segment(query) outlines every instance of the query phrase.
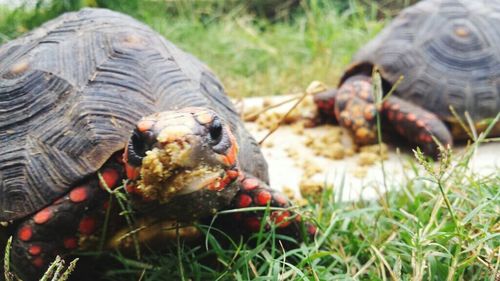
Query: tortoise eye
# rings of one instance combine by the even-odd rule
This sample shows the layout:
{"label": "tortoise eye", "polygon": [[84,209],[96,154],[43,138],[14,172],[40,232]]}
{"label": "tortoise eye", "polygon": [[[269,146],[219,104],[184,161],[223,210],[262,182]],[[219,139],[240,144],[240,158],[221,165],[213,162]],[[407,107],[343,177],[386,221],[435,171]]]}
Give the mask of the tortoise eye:
{"label": "tortoise eye", "polygon": [[222,125],[219,119],[217,118],[215,118],[211,124],[209,130],[211,140],[215,143],[216,143],[220,142],[222,135]]}
{"label": "tortoise eye", "polygon": [[211,123],[209,129],[208,127],[210,141],[213,151],[219,154],[225,154],[230,147],[231,143],[229,136],[225,129],[221,120],[216,116]]}

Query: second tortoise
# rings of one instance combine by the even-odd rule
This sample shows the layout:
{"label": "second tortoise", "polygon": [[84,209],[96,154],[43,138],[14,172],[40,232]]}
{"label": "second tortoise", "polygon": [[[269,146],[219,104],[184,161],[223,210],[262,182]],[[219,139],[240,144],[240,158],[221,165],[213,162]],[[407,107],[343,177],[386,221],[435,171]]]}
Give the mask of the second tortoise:
{"label": "second tortoise", "polygon": [[[398,133],[430,155],[435,156],[438,152],[438,142],[444,145],[452,145],[453,140],[464,139],[468,137],[453,111],[463,120],[468,112],[478,132],[484,130],[492,119],[500,112],[500,34],[496,27],[500,26],[500,1],[496,0],[469,1],[459,0],[426,0],[405,9],[383,31],[356,54],[352,65],[342,76],[338,90],[330,90],[316,95],[315,101],[322,114],[334,117],[340,124],[351,132],[355,141],[361,145],[376,143],[376,121],[375,116],[377,109],[386,123]],[[376,108],[373,94],[372,71],[376,66],[382,77],[382,89],[385,95],[402,76],[403,78],[392,96],[385,98],[380,108]],[[500,125],[496,124],[492,132],[495,136],[500,134]]]}

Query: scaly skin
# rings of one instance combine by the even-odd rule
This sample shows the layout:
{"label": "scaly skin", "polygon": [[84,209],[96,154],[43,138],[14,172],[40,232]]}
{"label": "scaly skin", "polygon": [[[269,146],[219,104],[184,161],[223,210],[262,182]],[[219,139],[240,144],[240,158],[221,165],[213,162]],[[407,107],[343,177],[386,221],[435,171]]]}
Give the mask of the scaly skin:
{"label": "scaly skin", "polygon": [[[316,227],[309,223],[303,222],[301,217],[293,212],[288,210],[271,210],[269,213],[270,217],[267,219],[263,219],[264,211],[243,211],[232,214],[232,219],[226,219],[229,228],[234,222],[242,232],[246,230],[249,233],[260,231],[262,220],[266,223],[262,226],[267,232],[273,223],[276,227],[277,233],[285,234],[289,236],[297,238],[314,236],[316,232]],[[268,206],[272,208],[281,208],[285,209],[291,207],[292,205],[288,198],[280,192],[269,188],[265,183],[254,177],[246,175],[238,179],[239,191],[232,202],[230,209],[235,209],[257,207],[264,207]]]}
{"label": "scaly skin", "polygon": [[[376,107],[374,101],[372,82],[370,77],[366,75],[356,75],[347,79],[336,92],[332,91],[318,94],[315,100],[321,114],[334,117],[342,127],[348,129],[351,133],[355,142],[360,145],[364,145],[376,143],[377,139],[376,122]],[[420,107],[405,101],[395,96],[392,96],[384,100],[380,113],[384,121],[393,126],[397,132],[409,141],[419,147],[427,154],[434,157],[438,155],[438,145],[434,142],[433,137],[442,145],[452,145],[452,136],[445,124],[434,114]]]}
{"label": "scaly skin", "polygon": [[[12,262],[20,273],[23,280],[35,280],[42,275],[49,264],[58,255],[64,258],[69,256],[76,250],[91,249],[96,246],[101,238],[102,225],[108,204],[109,195],[98,183],[97,177],[93,177],[87,182],[76,187],[68,194],[21,223],[13,240],[12,250]],[[278,233],[285,234],[300,240],[304,232],[311,237],[316,233],[316,229],[312,224],[304,223],[304,231],[302,229],[302,221],[301,217],[289,210],[277,211],[270,211],[268,220],[263,218],[265,211],[244,211],[235,213],[228,219],[222,219],[221,227],[233,233],[238,233],[244,235],[259,231],[261,222],[265,222],[264,229],[269,230],[270,224],[275,224]],[[266,184],[255,178],[241,176],[236,183],[239,190],[228,209],[235,209],[253,207],[267,207],[289,208],[291,204],[283,194],[269,188]],[[109,162],[102,170],[103,177],[111,189],[122,181],[114,176],[123,172],[115,162]],[[118,217],[115,209],[114,216],[108,226],[108,231],[117,229],[116,225],[125,225],[123,218]],[[140,241],[141,245],[147,245],[149,241]],[[171,239],[166,232],[163,239]],[[114,234],[108,233],[108,238]],[[210,221],[209,217],[204,221]]]}
{"label": "scaly skin", "polygon": [[[12,246],[12,263],[23,280],[37,280],[57,255],[64,257],[71,255],[76,250],[95,250],[103,238],[103,225],[111,196],[109,192],[126,181],[126,188],[133,211],[131,222],[119,215],[120,210],[116,207],[109,210],[110,218],[106,226],[107,230],[103,245],[109,249],[130,250],[127,240],[120,240],[125,232],[131,231],[127,223],[132,223],[132,229],[140,229],[143,222],[154,222],[159,225],[185,224],[212,217],[217,211],[225,209],[235,209],[255,206],[288,208],[292,205],[285,196],[271,189],[264,183],[258,179],[241,171],[237,161],[238,151],[237,144],[228,127],[218,121],[213,112],[194,109],[188,109],[184,111],[158,114],[145,118],[139,122],[129,144],[124,151],[115,153],[99,171],[102,177],[102,182],[96,173],[77,185],[67,194],[18,224]],[[276,225],[279,232],[301,239],[302,219],[289,210],[272,210],[268,219],[262,219],[266,211],[239,212],[226,224],[221,225],[234,233],[235,225],[242,226],[235,229],[241,234],[259,231],[261,221],[266,221],[266,229],[272,224]],[[178,144],[180,149],[164,159],[159,158],[158,161],[172,161],[163,163],[161,171],[166,171],[170,178],[159,178],[160,185],[154,187],[153,193],[141,184],[142,177],[146,175],[150,176],[154,185],[155,168],[142,169],[148,151],[177,148],[168,144]],[[162,232],[161,228],[153,228],[136,231],[142,247],[172,239],[172,232]],[[197,168],[211,165],[209,176],[199,181],[190,181],[189,175],[196,175]],[[184,165],[187,165],[186,184],[173,188],[170,184],[183,174]],[[305,233],[313,236],[317,229],[307,224]],[[162,193],[162,188],[166,190],[168,197],[155,196]],[[165,164],[175,165],[175,170],[171,171]],[[194,233],[187,231],[186,237]],[[178,153],[179,159],[172,159]],[[206,140],[211,137],[218,140]],[[211,142],[210,147],[204,143]]]}

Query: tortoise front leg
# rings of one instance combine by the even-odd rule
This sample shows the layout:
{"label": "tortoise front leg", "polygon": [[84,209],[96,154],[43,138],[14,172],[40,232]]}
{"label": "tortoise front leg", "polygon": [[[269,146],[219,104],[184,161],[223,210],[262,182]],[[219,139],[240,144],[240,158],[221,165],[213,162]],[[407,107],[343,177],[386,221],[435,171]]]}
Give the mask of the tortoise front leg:
{"label": "tortoise front leg", "polygon": [[273,223],[276,227],[277,233],[284,234],[295,238],[299,241],[303,240],[304,236],[312,237],[316,232],[316,227],[309,223],[303,222],[301,216],[289,209],[292,205],[286,196],[279,192],[268,187],[266,183],[253,176],[245,175],[238,180],[239,190],[233,201],[229,209],[241,209],[255,207],[260,207],[283,208],[283,210],[268,210],[269,217],[265,218],[266,210],[236,212],[222,218],[223,223],[222,227],[231,230],[237,229],[241,234],[245,234],[259,232],[262,226],[267,231]]}
{"label": "tortoise front leg", "polygon": [[[73,251],[91,245],[100,238],[96,234],[103,219],[109,198],[109,194],[100,187],[99,179],[95,176],[75,187],[67,194],[25,220],[19,224],[13,238],[11,253],[11,261],[16,273],[24,280],[38,280],[58,254],[64,258]],[[117,185],[120,178],[119,171],[110,166],[105,166],[101,171],[106,184],[110,187]]]}
{"label": "tortoise front leg", "polygon": [[382,110],[382,114],[389,123],[393,125],[397,132],[416,145],[421,148],[424,153],[433,157],[438,156],[438,144],[434,141],[433,137],[441,144],[445,146],[452,145],[453,141],[450,132],[442,120],[441,120],[434,114],[418,106],[405,101],[395,96],[391,96],[384,101]]}
{"label": "tortoise front leg", "polygon": [[334,107],[334,111],[336,118],[341,126],[349,130],[353,137],[355,143],[362,145],[372,144],[376,142],[376,108],[374,103],[372,82],[370,77],[365,75],[357,75],[346,80],[341,86],[337,92]]}

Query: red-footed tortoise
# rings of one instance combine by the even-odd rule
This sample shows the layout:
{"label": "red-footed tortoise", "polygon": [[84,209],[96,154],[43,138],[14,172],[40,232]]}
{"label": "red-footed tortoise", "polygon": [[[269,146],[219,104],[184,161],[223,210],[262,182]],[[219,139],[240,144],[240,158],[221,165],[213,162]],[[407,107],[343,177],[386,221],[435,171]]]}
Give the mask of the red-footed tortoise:
{"label": "red-footed tortoise", "polygon": [[[356,142],[362,145],[376,142],[376,109],[372,92],[371,72],[376,65],[382,77],[384,94],[388,92],[402,75],[403,79],[396,89],[395,93],[384,101],[379,111],[384,120],[393,127],[395,131],[431,155],[436,156],[438,146],[433,140],[433,136],[443,145],[452,144],[453,138],[462,139],[467,136],[450,108],[451,106],[462,119],[465,112],[469,113],[478,130],[484,130],[487,123],[500,112],[500,31],[500,1],[496,0],[467,1],[463,0],[425,0],[405,9],[377,36],[356,54],[352,65],[341,78],[338,90],[330,90],[317,95],[315,99],[317,105],[322,113],[333,117],[344,127],[350,130]],[[493,129],[493,134],[500,134],[500,124]]]}
{"label": "red-footed tortoise", "polygon": [[[133,211],[133,217],[115,216],[108,221],[106,237],[129,231],[126,219],[132,224],[146,221],[187,223],[209,216],[222,209],[258,206],[289,207],[290,203],[284,196],[268,187],[267,165],[256,142],[245,129],[219,81],[205,65],[192,56],[182,51],[143,24],[125,15],[101,9],[86,9],[65,14],[22,37],[0,47],[0,142],[2,146],[0,157],[0,219],[13,236],[11,261],[17,273],[26,280],[36,280],[56,255],[64,256],[101,238],[105,213],[109,205],[110,191],[126,183],[124,187]],[[279,231],[298,237],[302,234],[303,225],[299,216],[287,210],[270,211],[266,227],[274,223]],[[230,228],[246,232],[258,231],[264,212],[238,212],[230,221]],[[162,233],[146,235],[137,234],[139,238],[162,239]],[[306,225],[304,233],[314,233],[314,226]],[[108,245],[120,247],[120,241],[113,240]]]}

